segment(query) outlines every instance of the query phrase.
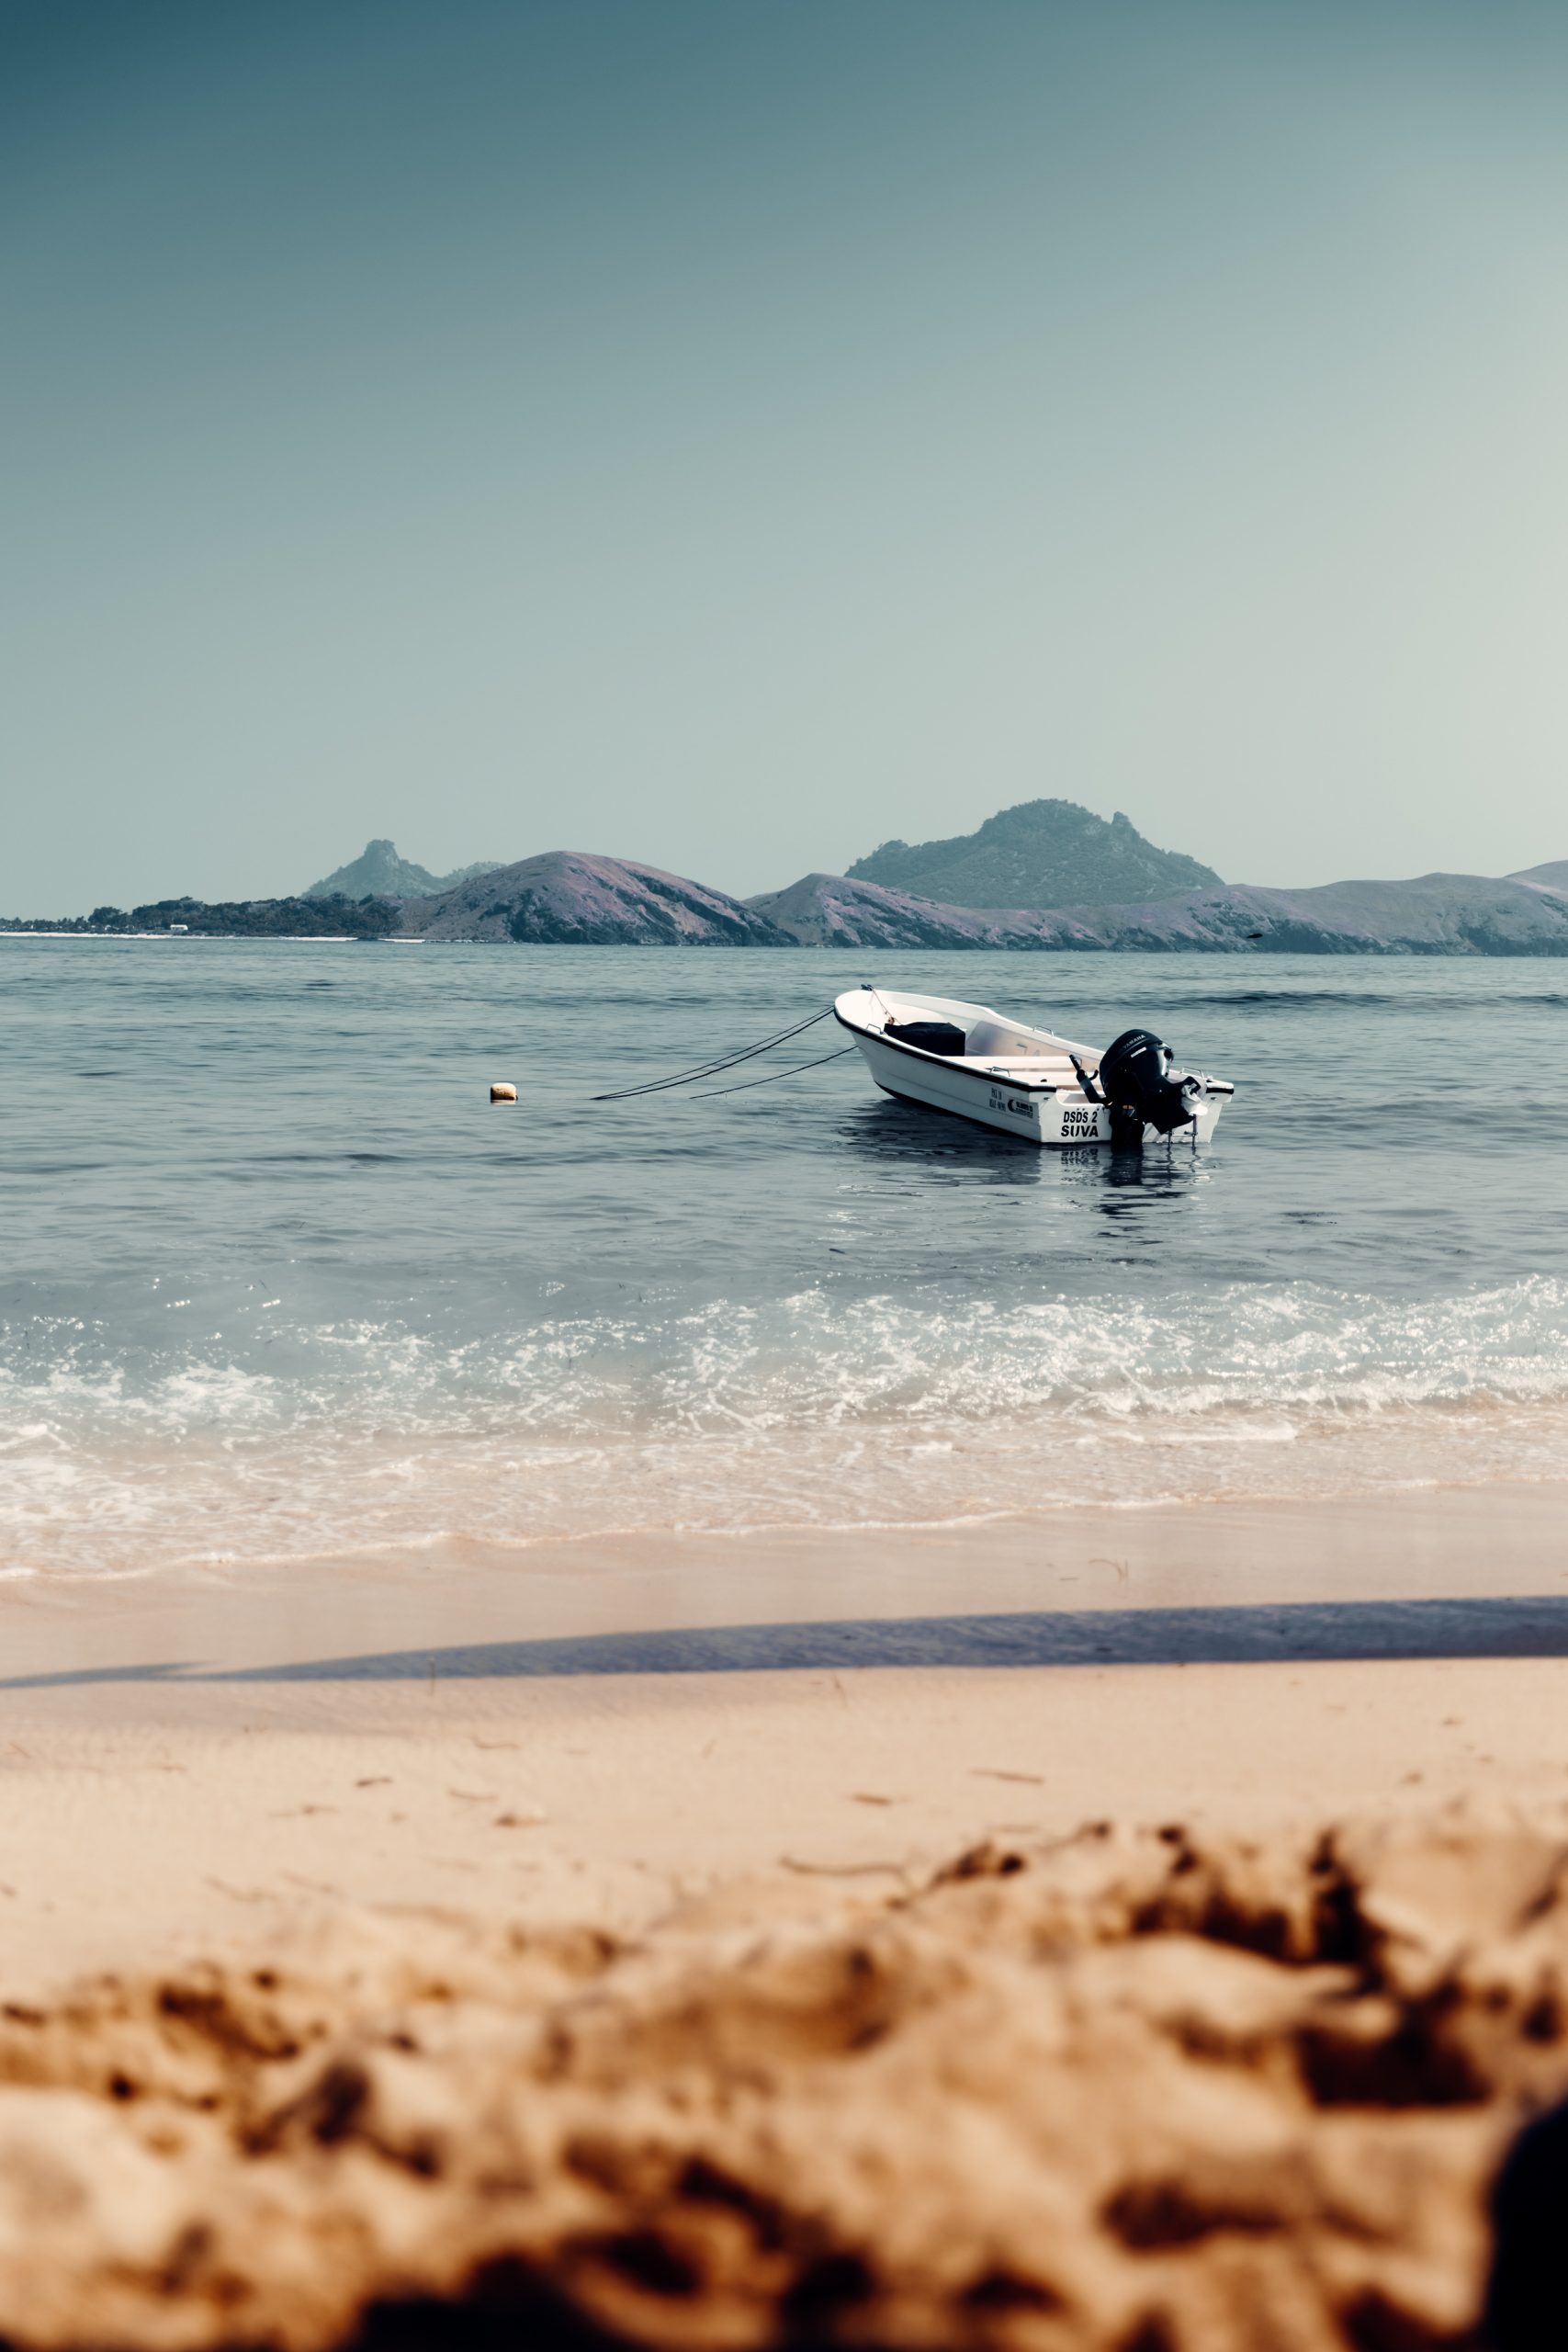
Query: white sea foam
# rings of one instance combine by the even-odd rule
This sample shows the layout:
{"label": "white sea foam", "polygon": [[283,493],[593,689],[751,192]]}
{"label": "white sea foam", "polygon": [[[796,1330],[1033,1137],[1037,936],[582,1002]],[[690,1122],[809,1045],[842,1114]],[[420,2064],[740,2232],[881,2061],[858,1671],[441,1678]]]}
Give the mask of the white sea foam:
{"label": "white sea foam", "polygon": [[96,1352],[94,1333],[75,1323],[0,1368],[0,1568],[118,1576],[178,1560],[263,1558],[467,1532],[517,1541],[648,1530],[883,1525],[1043,1510],[1100,1498],[1128,1508],[1207,1497],[1337,1493],[1425,1482],[1568,1476],[1568,1283],[1538,1276],[1444,1300],[1388,1298],[1298,1283],[1134,1299],[954,1299],[935,1289],[851,1301],[815,1285],[784,1299],[545,1320],[508,1340],[448,1337],[366,1318],[268,1329],[273,1371],[220,1352],[161,1353],[132,1373]]}

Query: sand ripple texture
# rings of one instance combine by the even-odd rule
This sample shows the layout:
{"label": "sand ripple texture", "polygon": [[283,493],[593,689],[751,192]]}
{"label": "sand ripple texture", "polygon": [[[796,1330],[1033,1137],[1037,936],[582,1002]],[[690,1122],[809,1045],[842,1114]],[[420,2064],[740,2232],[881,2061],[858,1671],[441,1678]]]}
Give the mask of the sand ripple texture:
{"label": "sand ripple texture", "polygon": [[5,2008],[0,2064],[0,2332],[13,2347],[449,2346],[1039,2347],[1039,2352],[1325,2352],[1328,2346],[1453,2346],[1470,2340],[1485,2272],[1487,2186],[1511,2129],[1568,2078],[1568,1842],[1534,1826],[1452,1815],[1356,1825],[1263,1844],[1094,1828],[1048,1849],[984,1847],[895,1898],[815,1878],[713,1894],[635,1942],[423,1916],[339,1915],[248,1955],[161,1978],[92,1981],[57,2001]]}

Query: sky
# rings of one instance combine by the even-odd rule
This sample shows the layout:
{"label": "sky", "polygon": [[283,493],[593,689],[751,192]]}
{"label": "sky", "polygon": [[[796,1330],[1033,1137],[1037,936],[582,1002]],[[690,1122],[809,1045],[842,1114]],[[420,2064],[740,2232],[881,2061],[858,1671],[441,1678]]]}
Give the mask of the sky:
{"label": "sky", "polygon": [[1557,0],[0,0],[0,913],[58,913],[161,896],[257,897],[303,887],[381,834],[432,868],[570,847],[637,857],[742,894],[842,867],[886,838],[956,834],[1020,798],[1072,797],[1247,882],[1510,868],[1568,855],[1568,10]]}

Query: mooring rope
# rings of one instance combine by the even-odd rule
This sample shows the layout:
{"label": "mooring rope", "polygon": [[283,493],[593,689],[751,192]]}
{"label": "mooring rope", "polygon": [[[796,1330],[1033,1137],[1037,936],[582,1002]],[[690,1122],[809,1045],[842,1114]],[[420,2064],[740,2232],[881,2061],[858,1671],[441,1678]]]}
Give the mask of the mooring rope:
{"label": "mooring rope", "polygon": [[831,1054],[784,1070],[769,1073],[761,1078],[721,1090],[706,1090],[692,1098],[695,1100],[710,1099],[762,1085],[818,1067],[854,1052],[856,1048],[852,1046],[839,1049]]}
{"label": "mooring rope", "polygon": [[[831,1017],[833,1008],[828,1006],[793,1026],[734,1054],[672,1075],[591,1098],[596,1102],[613,1102],[665,1090],[719,1074],[795,1037],[822,1020]],[[714,1090],[718,1092],[739,1090]]]}

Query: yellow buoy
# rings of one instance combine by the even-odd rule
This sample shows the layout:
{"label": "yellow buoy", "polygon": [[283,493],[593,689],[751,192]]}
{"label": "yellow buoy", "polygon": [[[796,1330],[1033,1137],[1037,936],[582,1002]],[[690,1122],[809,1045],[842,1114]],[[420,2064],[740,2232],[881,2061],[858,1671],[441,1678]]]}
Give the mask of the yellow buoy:
{"label": "yellow buoy", "polygon": [[503,1082],[491,1083],[490,1091],[490,1099],[491,1102],[515,1102],[517,1099],[517,1091],[514,1085]]}

